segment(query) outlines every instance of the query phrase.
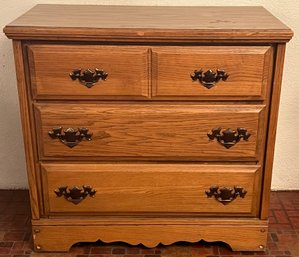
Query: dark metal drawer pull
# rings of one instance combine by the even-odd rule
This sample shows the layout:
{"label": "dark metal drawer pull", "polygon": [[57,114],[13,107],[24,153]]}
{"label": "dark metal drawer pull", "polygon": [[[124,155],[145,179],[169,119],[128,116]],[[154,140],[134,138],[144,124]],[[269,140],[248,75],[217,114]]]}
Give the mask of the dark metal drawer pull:
{"label": "dark metal drawer pull", "polygon": [[100,80],[106,80],[108,76],[108,73],[101,69],[95,68],[95,71],[93,71],[89,69],[86,70],[81,73],[81,69],[76,69],[72,71],[69,75],[70,76],[72,80],[74,80],[78,79],[80,82],[82,84],[88,88],[90,88],[95,85],[94,84]]}
{"label": "dark metal drawer pull", "polygon": [[88,129],[86,128],[81,128],[77,129],[71,128],[67,128],[67,129],[63,131],[64,135],[63,133],[62,135],[62,127],[56,127],[58,128],[53,128],[52,131],[47,132],[52,139],[59,139],[62,143],[71,148],[72,148],[77,145],[84,139],[90,141],[92,136],[92,133],[88,133]]}
{"label": "dark metal drawer pull", "polygon": [[221,70],[217,69],[216,72],[212,71],[213,70],[208,70],[205,72],[204,73],[202,69],[198,70],[195,70],[193,74],[190,75],[192,80],[194,81],[198,80],[202,85],[208,89],[209,89],[216,85],[216,83],[220,81],[221,80],[226,81],[229,76],[224,70]]}
{"label": "dark metal drawer pull", "polygon": [[223,187],[219,188],[218,186],[213,186],[208,189],[210,190],[205,192],[208,198],[210,198],[214,196],[216,200],[224,205],[228,204],[234,200],[239,196],[239,197],[244,198],[247,192],[247,191],[243,189],[243,187],[238,186],[234,186],[234,188],[227,187]]}
{"label": "dark metal drawer pull", "polygon": [[75,186],[73,188],[69,188],[66,186],[62,186],[54,190],[54,192],[57,196],[58,197],[62,197],[62,196],[68,201],[72,202],[72,203],[77,205],[78,204],[88,196],[93,197],[95,196],[96,192],[96,190],[92,188],[93,187],[87,185],[83,185],[82,188]]}
{"label": "dark metal drawer pull", "polygon": [[210,140],[214,140],[216,138],[219,143],[228,149],[233,146],[237,143],[242,139],[246,141],[248,140],[251,135],[245,128],[237,128],[237,131],[233,130],[229,128],[225,130],[223,130],[220,128],[213,128],[212,131],[207,134]]}

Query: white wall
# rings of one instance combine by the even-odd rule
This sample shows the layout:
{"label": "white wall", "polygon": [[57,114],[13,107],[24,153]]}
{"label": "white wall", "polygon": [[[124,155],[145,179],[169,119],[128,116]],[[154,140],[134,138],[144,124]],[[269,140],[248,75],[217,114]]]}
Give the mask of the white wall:
{"label": "white wall", "polygon": [[87,1],[81,0],[10,0],[8,1],[0,0],[0,52],[1,56],[0,61],[0,189],[9,188],[27,188],[27,183],[22,138],[20,124],[18,103],[11,42],[5,36],[2,32],[2,28],[8,23],[36,4],[41,3],[56,3],[83,4],[128,5],[229,5],[262,5],[279,18],[294,30],[295,36],[287,47],[284,77],[277,138],[272,189],[299,189],[299,147],[299,112],[299,40],[297,35],[299,32],[299,6],[297,0],[232,0],[228,1],[222,0],[144,0],[140,1],[136,0],[91,0]]}

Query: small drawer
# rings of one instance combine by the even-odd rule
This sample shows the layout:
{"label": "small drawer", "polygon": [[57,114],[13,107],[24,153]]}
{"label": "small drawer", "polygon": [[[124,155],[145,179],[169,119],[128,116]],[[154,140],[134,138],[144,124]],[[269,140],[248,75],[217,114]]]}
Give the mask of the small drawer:
{"label": "small drawer", "polygon": [[46,214],[71,213],[109,213],[113,215],[119,215],[125,213],[143,214],[156,213],[171,215],[176,213],[197,214],[219,214],[256,216],[258,212],[260,177],[261,170],[259,166],[239,165],[205,165],[183,164],[110,164],[48,164],[42,164],[42,173]]}
{"label": "small drawer", "polygon": [[135,160],[165,160],[169,161],[186,160],[202,161],[211,160],[239,160],[256,161],[260,159],[263,153],[266,123],[265,118],[265,105],[218,105],[182,104],[144,104],[139,103],[129,104],[68,104],[40,103],[35,105],[35,110],[37,125],[40,158],[43,160],[72,158],[114,160],[126,159]]}
{"label": "small drawer", "polygon": [[237,99],[250,100],[265,99],[271,76],[273,52],[271,46],[208,46],[186,47],[166,46],[168,47],[157,47],[152,49],[152,81],[153,85],[152,92],[153,98],[167,99],[172,98],[197,99],[209,99],[224,100]]}
{"label": "small drawer", "polygon": [[147,98],[149,93],[149,79],[148,50],[146,47],[114,46],[80,45],[28,45],[29,64],[31,77],[31,84],[33,91],[33,97],[39,99],[47,99],[51,98],[60,99],[132,99]]}

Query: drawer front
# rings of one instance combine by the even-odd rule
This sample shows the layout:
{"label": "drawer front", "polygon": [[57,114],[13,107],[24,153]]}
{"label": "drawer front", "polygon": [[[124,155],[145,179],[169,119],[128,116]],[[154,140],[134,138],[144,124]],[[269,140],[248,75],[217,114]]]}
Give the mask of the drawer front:
{"label": "drawer front", "polygon": [[[257,215],[258,211],[260,172],[260,166],[238,165],[228,165],[224,166],[216,165],[204,165],[182,164],[175,165],[165,164],[77,164],[42,164],[44,196],[46,204],[46,213],[68,213],[72,212],[85,213],[114,213],[115,215],[125,213],[134,213],[138,214],[147,213],[191,213],[206,214],[211,213],[236,214],[252,216]],[[218,190],[211,194],[211,187],[215,188],[217,186]],[[239,189],[240,194],[235,192],[235,187]]]}
{"label": "drawer front", "polygon": [[[148,48],[143,47],[116,46],[76,45],[30,45],[28,47],[31,82],[33,90],[34,98],[43,99],[51,98],[90,99],[101,99],[118,97],[121,99],[147,98],[149,90]],[[100,71],[95,73],[96,69]],[[86,70],[90,69],[91,73]]]}
{"label": "drawer front", "polygon": [[[263,150],[263,141],[265,137],[265,121],[264,117],[265,109],[263,105],[228,105],[170,104],[166,105],[154,104],[36,104],[35,107],[40,155],[41,159],[87,158],[121,160],[119,159],[175,160],[258,160]],[[81,137],[79,132],[73,132],[78,128],[85,128],[89,131],[84,137],[84,130]],[[232,138],[236,140],[230,145],[226,145]],[[244,135],[246,131],[251,134],[248,138]],[[245,131],[236,131],[240,128],[245,128]],[[61,131],[56,128],[61,126]],[[218,132],[216,128],[222,128]]]}
{"label": "drawer front", "polygon": [[[265,97],[271,76],[272,60],[272,48],[268,46],[211,46],[189,47],[176,47],[161,47],[153,48],[153,66],[152,70],[153,84],[153,98],[182,97],[186,98],[199,99],[205,98],[214,99],[264,99]],[[216,72],[221,69],[223,72]]]}

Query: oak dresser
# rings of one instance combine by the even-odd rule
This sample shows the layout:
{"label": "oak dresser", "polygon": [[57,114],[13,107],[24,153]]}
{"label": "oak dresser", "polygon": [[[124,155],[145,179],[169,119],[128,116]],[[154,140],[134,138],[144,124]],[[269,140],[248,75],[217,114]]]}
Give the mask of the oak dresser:
{"label": "oak dresser", "polygon": [[74,243],[100,241],[109,242],[119,241],[153,247],[160,243],[166,245],[179,241],[196,242],[201,240],[226,242],[233,250],[263,251],[266,247],[268,223],[267,219],[273,157],[285,46],[292,36],[292,31],[262,7],[174,7],[38,5],[3,29],[6,34],[13,42],[31,202],[34,249],[38,251],[67,251]]}

